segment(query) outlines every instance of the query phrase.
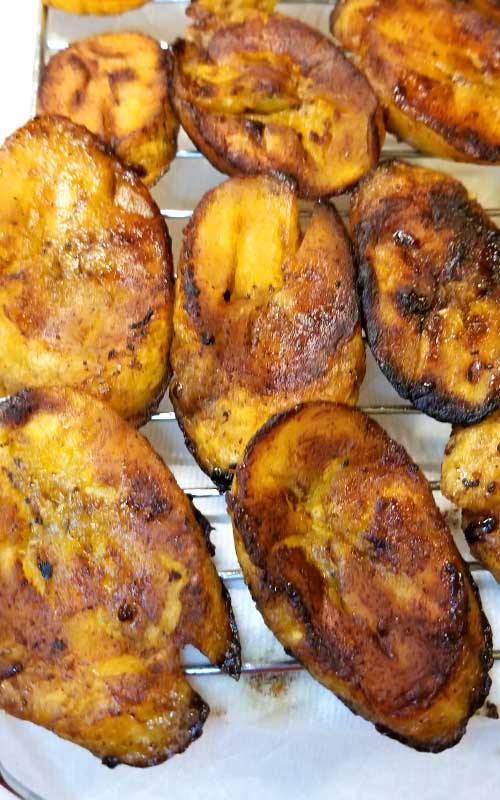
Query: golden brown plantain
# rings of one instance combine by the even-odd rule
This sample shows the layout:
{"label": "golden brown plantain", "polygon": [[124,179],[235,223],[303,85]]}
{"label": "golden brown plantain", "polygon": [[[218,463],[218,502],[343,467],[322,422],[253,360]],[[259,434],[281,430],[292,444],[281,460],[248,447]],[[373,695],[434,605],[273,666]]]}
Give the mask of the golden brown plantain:
{"label": "golden brown plantain", "polygon": [[[222,21],[224,25],[229,21],[240,20],[256,11],[269,14],[272,13],[277,4],[277,0],[191,0],[186,10],[186,15],[194,19],[196,24],[205,24],[211,20]],[[187,35],[191,35],[188,30]]]}
{"label": "golden brown plantain", "polygon": [[462,526],[471,551],[500,583],[500,413],[499,411],[476,425],[466,428],[454,428],[446,449],[442,467],[441,490],[445,496],[462,509]]}
{"label": "golden brown plantain", "polygon": [[388,130],[422,150],[442,157],[489,163],[500,163],[500,59],[500,11],[498,4],[480,0],[471,3],[464,0],[340,0],[332,14],[331,23],[332,32],[339,42],[353,53],[354,61],[369,80],[385,110]]}
{"label": "golden brown plantain", "polygon": [[173,292],[171,244],[166,226],[154,201],[141,181],[106,152],[105,148],[91,133],[61,117],[37,117],[10,137],[0,150],[0,396],[14,393],[26,386],[65,385],[79,387],[107,401],[118,413],[136,423],[144,421],[158,404],[168,381],[168,353],[171,336]]}
{"label": "golden brown plantain", "polygon": [[103,15],[119,14],[139,7],[146,4],[149,0],[43,0],[44,4],[71,13],[80,15],[84,14]]}
{"label": "golden brown plantain", "polygon": [[361,335],[350,244],[341,221],[332,205],[317,204],[305,235],[301,235],[297,197],[285,178],[250,176],[231,179],[205,195],[187,227],[179,265],[174,312],[174,335],[171,351],[172,368],[171,399],[188,444],[201,466],[221,488],[227,487],[248,440],[270,416],[303,400],[324,399],[355,403],[365,368],[364,346]]}
{"label": "golden brown plantain", "polygon": [[172,103],[186,132],[216,168],[229,174],[280,171],[296,179],[300,196],[311,198],[327,197],[355,183],[378,159],[384,134],[381,111],[367,81],[327,38],[303,23],[278,14],[267,15],[256,12],[242,21],[218,27],[206,46],[197,41],[177,40],[173,47],[170,81]]}
{"label": "golden brown plantain", "polygon": [[177,485],[171,473],[146,440],[104,404],[72,389],[25,390],[0,405],[0,707],[16,716],[33,721],[86,748],[112,767],[119,763],[143,767],[156,764],[185,749],[199,735],[210,708],[185,680],[181,665],[181,649],[190,642],[226,672],[237,678],[240,666],[239,643],[229,598],[212,564],[208,525]]}
{"label": "golden brown plantain", "polygon": [[175,156],[178,125],[168,97],[166,60],[165,53],[157,41],[141,33],[126,32],[100,34],[75,42],[54,56],[45,68],[39,91],[38,110],[39,114],[59,114],[67,117],[77,124],[83,125],[105,142],[117,156],[142,177],[147,185],[154,184],[164,173]]}
{"label": "golden brown plantain", "polygon": [[483,704],[491,683],[488,672],[492,664],[491,631],[482,610],[478,592],[435,503],[428,482],[403,449],[362,412],[330,403],[309,403],[278,416],[266,424],[249,443],[228,498],[238,556],[249,588],[263,617],[285,648],[352,710],[374,723],[378,730],[419,750],[437,752],[454,745],[463,736],[469,717]]}
{"label": "golden brown plantain", "polygon": [[361,184],[353,200],[351,222],[359,264],[359,280],[367,338],[379,366],[400,394],[426,413],[442,421],[467,425],[486,416],[500,405],[500,232],[476,201],[470,198],[462,184],[447,175],[398,162],[382,164]]}

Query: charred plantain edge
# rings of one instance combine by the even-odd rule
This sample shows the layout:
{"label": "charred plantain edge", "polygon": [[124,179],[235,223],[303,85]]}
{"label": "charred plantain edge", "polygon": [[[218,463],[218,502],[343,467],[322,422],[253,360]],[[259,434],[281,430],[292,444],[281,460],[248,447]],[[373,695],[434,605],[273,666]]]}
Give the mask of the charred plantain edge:
{"label": "charred plantain edge", "polygon": [[198,712],[198,719],[191,727],[188,731],[185,739],[177,746],[152,758],[145,758],[138,760],[125,760],[110,754],[101,758],[102,764],[110,769],[113,769],[120,765],[143,769],[160,765],[175,756],[183,753],[195,741],[200,738],[203,732],[203,727],[210,712],[210,707],[197,692],[193,691],[193,705]]}
{"label": "charred plantain edge", "polygon": [[221,495],[231,488],[234,473],[208,464],[203,461],[199,455],[197,445],[190,437],[185,428],[183,415],[178,407],[173,389],[175,382],[175,376],[171,376],[169,388],[169,396],[173,407],[177,422],[182,433],[186,447],[204,473],[211,479]]}
{"label": "charred plantain edge", "polygon": [[490,393],[481,405],[472,405],[452,394],[448,394],[436,388],[434,383],[429,386],[425,380],[410,382],[392,361],[381,357],[378,349],[379,327],[374,310],[374,298],[377,294],[377,289],[370,264],[366,259],[359,258],[359,253],[356,259],[358,266],[358,282],[362,322],[370,349],[380,369],[401,397],[410,401],[414,407],[431,417],[441,422],[467,426],[479,422],[500,407],[500,391]]}
{"label": "charred plantain edge", "polygon": [[238,682],[241,674],[241,645],[238,630],[229,592],[225,584],[221,581],[222,592],[224,603],[228,612],[231,634],[231,640],[227,650],[219,664],[218,665],[223,673],[228,675]]}

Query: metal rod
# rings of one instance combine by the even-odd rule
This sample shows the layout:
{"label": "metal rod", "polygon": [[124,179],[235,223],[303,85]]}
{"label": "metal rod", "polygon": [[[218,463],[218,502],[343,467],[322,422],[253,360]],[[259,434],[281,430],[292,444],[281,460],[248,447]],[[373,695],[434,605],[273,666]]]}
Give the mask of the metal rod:
{"label": "metal rod", "polygon": [[48,10],[45,5],[41,5],[40,12],[40,31],[36,49],[33,74],[32,107],[32,115],[35,116],[37,110],[38,94],[45,62],[46,35],[47,27],[47,20]]}
{"label": "metal rod", "polygon": [[[242,571],[239,569],[229,569],[227,570],[221,570],[217,572],[221,580],[225,583],[233,583],[245,580]],[[483,565],[476,561],[469,561],[465,560],[465,562],[471,572],[486,572],[486,568]]]}
{"label": "metal rod", "polygon": [[[246,662],[241,665],[241,674],[255,674],[293,672],[299,671],[305,668],[295,660],[290,659],[285,661],[268,662],[258,663]],[[221,671],[219,668],[209,664],[203,664],[199,665],[191,665],[184,668],[185,674],[189,676],[203,676],[220,675]]]}
{"label": "metal rod", "polygon": [[[241,674],[256,674],[285,673],[301,671],[305,669],[302,664],[293,659],[288,660],[272,662],[246,662],[241,665]],[[199,665],[189,665],[184,668],[184,673],[188,676],[198,676],[203,677],[223,674],[220,669],[210,664],[201,664]],[[494,661],[500,661],[500,650],[494,650],[492,656]]]}
{"label": "metal rod", "polygon": [[[359,406],[358,409],[369,415],[387,415],[396,414],[407,415],[422,414],[419,410],[412,406],[407,405],[389,404],[388,405],[374,406],[369,405],[365,406]],[[148,422],[170,422],[175,421],[175,413],[172,411],[165,411],[154,414]]]}

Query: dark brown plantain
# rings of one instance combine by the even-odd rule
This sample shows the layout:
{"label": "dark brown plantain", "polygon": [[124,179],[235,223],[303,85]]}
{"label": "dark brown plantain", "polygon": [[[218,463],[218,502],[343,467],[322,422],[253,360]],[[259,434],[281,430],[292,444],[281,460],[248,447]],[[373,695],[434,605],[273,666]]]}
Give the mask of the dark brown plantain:
{"label": "dark brown plantain", "polygon": [[309,403],[271,419],[249,443],[228,498],[238,556],[249,588],[263,617],[285,648],[302,662],[312,675],[338,695],[352,710],[374,723],[378,730],[417,749],[436,753],[457,743],[464,733],[468,719],[483,703],[490,687],[491,631],[482,610],[478,592],[435,503],[428,482],[406,453],[372,420],[359,411],[330,403]]}
{"label": "dark brown plantain", "polygon": [[340,0],[332,12],[331,23],[332,32],[342,45],[352,52],[353,60],[367,77],[385,110],[388,130],[426,152],[446,158],[487,163],[500,163],[500,5],[494,0],[372,0]]}
{"label": "dark brown plantain", "polygon": [[211,544],[199,514],[177,485],[172,474],[143,437],[105,405],[88,396],[68,389],[26,390],[0,405],[0,707],[13,715],[35,722],[86,748],[111,766],[121,763],[142,767],[156,764],[185,749],[200,734],[209,708],[183,677],[181,649],[190,642],[226,672],[237,678],[240,666],[239,643],[228,594],[219,579],[210,558]]}
{"label": "dark brown plantain", "polygon": [[365,179],[353,198],[351,221],[359,265],[359,281],[367,338],[380,367],[400,394],[426,413],[442,421],[468,425],[486,416],[500,405],[500,232],[478,204],[470,198],[462,184],[447,175],[398,162],[390,162],[382,165]]}
{"label": "dark brown plantain", "polygon": [[442,467],[441,484],[442,493],[462,510],[462,526],[471,551],[500,583],[500,413],[497,411],[485,420],[467,428],[454,428],[446,449]]}
{"label": "dark brown plantain", "polygon": [[375,97],[366,80],[331,41],[300,21],[277,14],[266,15],[254,12],[242,21],[215,27],[213,35],[206,31],[206,37],[194,35],[192,41],[179,40],[174,44],[170,80],[170,90],[172,103],[186,132],[216,168],[228,174],[243,173],[281,172],[296,179],[300,196],[311,198],[327,197],[354,184],[377,162],[384,137],[382,114]]}
{"label": "dark brown plantain", "polygon": [[358,309],[350,243],[333,205],[317,204],[305,234],[301,233],[297,197],[287,181],[272,176],[233,178],[204,195],[187,227],[178,270],[171,355],[172,372],[171,399],[187,442],[201,466],[221,488],[227,488],[248,440],[270,416],[304,400],[321,399],[355,403],[365,369],[365,358]]}

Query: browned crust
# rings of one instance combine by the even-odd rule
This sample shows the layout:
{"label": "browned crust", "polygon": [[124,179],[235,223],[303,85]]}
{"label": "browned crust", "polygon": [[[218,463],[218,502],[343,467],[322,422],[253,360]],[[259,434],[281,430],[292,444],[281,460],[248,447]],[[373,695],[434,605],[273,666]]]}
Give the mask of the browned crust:
{"label": "browned crust", "polygon": [[[273,552],[279,537],[296,536],[289,526],[274,490],[268,488],[269,496],[256,497],[251,475],[256,463],[257,450],[272,447],[276,432],[301,415],[304,410],[326,408],[327,404],[314,403],[297,406],[269,420],[250,442],[238,470],[232,493],[227,495],[228,510],[232,518],[237,550],[247,583],[254,599],[266,622],[278,637],[280,633],[272,623],[283,618],[276,612],[281,603],[288,603],[288,614],[303,626],[304,640],[294,647],[287,638],[282,644],[320,681],[332,690],[327,669],[332,669],[341,675],[348,665],[342,660],[343,648],[348,646],[349,637],[335,643],[324,637],[319,620],[312,611],[316,606],[318,615],[323,601],[315,596],[318,587],[311,561],[304,561],[296,574],[290,566],[295,550],[289,549],[285,557],[288,564],[281,580],[276,572],[276,565],[269,561],[271,550],[265,542],[272,543]],[[401,733],[397,714],[394,718],[394,728],[385,721],[382,725],[376,715],[347,694],[333,689],[348,708],[373,722],[379,731],[420,751],[439,752],[456,744],[464,734],[468,719],[484,702],[491,684],[488,672],[492,665],[492,639],[490,627],[482,609],[479,594],[467,566],[457,551],[438,511],[431,516],[439,520],[448,543],[450,559],[444,563],[450,574],[450,592],[458,590],[458,583],[453,590],[452,585],[461,576],[469,600],[464,597],[459,612],[457,604],[454,614],[467,614],[481,632],[482,644],[478,659],[482,678],[468,687],[468,702],[455,729],[429,738]],[[403,449],[384,434],[378,425],[357,410],[348,409],[367,443],[372,435],[382,436],[387,448],[385,469],[390,470],[395,465],[408,471],[422,505],[435,505],[427,482]],[[266,502],[272,502],[280,519],[280,531],[273,529],[274,523],[266,517]],[[442,686],[451,703],[453,696],[454,666]],[[300,492],[307,494],[308,472],[301,481]],[[286,480],[286,493],[294,490],[289,476]],[[336,407],[340,412],[348,410],[330,403],[332,418]],[[475,605],[475,617],[470,615],[470,603]],[[318,450],[310,448],[311,458],[316,458]],[[415,710],[418,715],[418,699],[414,698]],[[270,448],[263,451],[272,460]],[[335,458],[342,458],[342,452],[336,452]],[[472,635],[468,648],[475,641]],[[436,694],[430,702],[439,699]],[[292,471],[300,466],[298,461]],[[342,581],[348,580],[343,574]]]}
{"label": "browned crust", "polygon": [[[355,184],[366,170],[377,162],[384,136],[382,113],[368,83],[349,60],[325,37],[300,21],[277,14],[262,16],[255,14],[243,21],[218,28],[206,50],[198,49],[198,58],[208,63],[213,63],[233,52],[270,52],[278,55],[287,54],[309,79],[321,86],[335,87],[340,104],[348,104],[365,113],[368,119],[367,156],[370,162],[365,169],[360,168],[358,176],[341,185],[324,188],[310,176],[307,164],[301,165],[306,153],[299,147],[295,153],[296,159],[293,165],[283,145],[283,154],[279,156],[268,153],[263,144],[263,134],[267,123],[257,123],[243,117],[206,111],[198,105],[182,69],[182,62],[188,50],[196,46],[183,40],[178,40],[173,44],[169,72],[169,87],[171,102],[186,132],[212,164],[219,170],[230,175],[237,173],[282,172],[296,180],[300,197],[312,199],[325,198],[338,193]],[[243,149],[229,144],[228,137],[230,132],[241,139],[252,151],[245,153]]]}

